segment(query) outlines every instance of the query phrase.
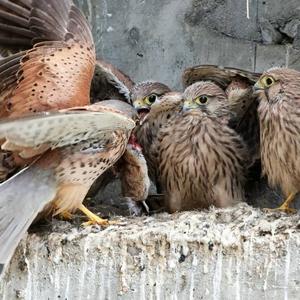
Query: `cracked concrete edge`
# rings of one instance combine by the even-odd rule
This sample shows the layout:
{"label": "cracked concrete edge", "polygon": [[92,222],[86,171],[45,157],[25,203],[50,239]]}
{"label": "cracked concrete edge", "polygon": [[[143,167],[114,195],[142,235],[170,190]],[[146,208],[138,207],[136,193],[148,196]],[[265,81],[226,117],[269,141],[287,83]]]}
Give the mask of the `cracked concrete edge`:
{"label": "cracked concrete edge", "polygon": [[212,209],[208,212],[187,212],[173,215],[161,214],[152,217],[130,218],[120,218],[118,226],[111,226],[103,230],[96,227],[81,229],[64,222],[58,222],[51,231],[31,233],[19,246],[4,280],[0,284],[0,294],[3,300],[24,299],[164,299],[202,299],[251,299],[256,296],[265,299],[296,299],[300,292],[300,214],[289,216],[276,213],[266,213],[245,204],[241,204],[233,208],[223,209]]}

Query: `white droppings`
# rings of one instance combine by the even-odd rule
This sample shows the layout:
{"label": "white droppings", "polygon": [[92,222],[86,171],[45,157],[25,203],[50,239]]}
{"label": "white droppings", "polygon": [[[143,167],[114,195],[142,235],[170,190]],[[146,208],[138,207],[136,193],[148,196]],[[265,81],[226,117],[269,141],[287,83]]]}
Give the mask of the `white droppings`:
{"label": "white droppings", "polygon": [[221,290],[222,272],[222,267],[223,259],[222,250],[219,250],[217,254],[217,258],[214,272],[213,281],[213,299],[216,300],[221,300]]}
{"label": "white droppings", "polygon": [[284,287],[284,300],[288,300],[289,298],[288,296],[289,292],[289,288],[288,290],[289,284],[289,280],[290,268],[290,264],[291,256],[289,246],[289,241],[287,241],[286,248],[286,254],[285,271],[284,278],[285,282]]}
{"label": "white droppings", "polygon": [[109,32],[113,32],[114,30],[115,29],[111,26],[109,26],[106,31]]}
{"label": "white droppings", "polygon": [[250,19],[250,8],[249,1],[251,0],[247,0],[246,6],[247,8],[247,18]]}

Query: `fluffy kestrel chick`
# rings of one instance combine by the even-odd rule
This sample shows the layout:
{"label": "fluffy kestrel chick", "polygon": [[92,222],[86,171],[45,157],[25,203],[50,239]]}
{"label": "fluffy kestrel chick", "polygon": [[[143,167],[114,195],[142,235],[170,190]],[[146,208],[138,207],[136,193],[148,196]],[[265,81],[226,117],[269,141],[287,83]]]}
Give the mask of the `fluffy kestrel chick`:
{"label": "fluffy kestrel chick", "polygon": [[171,212],[201,208],[207,208],[211,205],[222,207],[232,205],[244,199],[243,186],[246,156],[244,143],[238,134],[227,125],[230,115],[226,93],[219,87],[211,82],[197,82],[186,89],[183,95],[184,101],[182,114],[174,114],[169,121],[160,131],[159,137],[160,145],[158,153],[160,164],[159,169],[162,182],[166,191],[166,207]]}
{"label": "fluffy kestrel chick", "polygon": [[[157,133],[160,128],[170,117],[171,113],[153,112],[152,108],[154,104],[158,104],[163,97],[168,95],[171,93],[171,89],[164,84],[152,81],[147,81],[135,85],[131,92],[131,100],[140,117],[141,123],[136,127],[135,132],[137,139],[143,150],[143,153],[147,162],[149,175],[150,179],[156,184],[158,192],[161,192],[161,188],[159,183],[157,171],[158,170],[157,153]],[[175,103],[174,95],[170,97],[170,102]]]}
{"label": "fluffy kestrel chick", "polygon": [[260,128],[261,156],[263,169],[263,173],[268,177],[269,184],[273,187],[280,187],[287,198],[279,209],[288,212],[294,211],[288,207],[300,189],[300,72],[291,69],[279,68],[273,68],[263,74],[254,86],[258,93],[260,101],[258,111],[260,123]]}

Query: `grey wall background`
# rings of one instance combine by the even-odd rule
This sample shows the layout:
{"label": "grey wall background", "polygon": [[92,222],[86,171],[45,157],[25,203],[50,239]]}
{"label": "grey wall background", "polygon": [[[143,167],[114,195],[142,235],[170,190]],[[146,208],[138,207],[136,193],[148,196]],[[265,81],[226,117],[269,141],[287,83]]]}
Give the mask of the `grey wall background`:
{"label": "grey wall background", "polygon": [[87,16],[92,26],[96,44],[98,56],[107,60],[128,74],[136,81],[151,79],[162,81],[177,89],[181,87],[180,82],[181,74],[185,67],[201,64],[214,64],[237,67],[254,71],[260,71],[273,66],[288,66],[300,70],[300,15],[300,0],[248,0],[249,6],[249,20],[247,16],[247,0],[77,0]]}

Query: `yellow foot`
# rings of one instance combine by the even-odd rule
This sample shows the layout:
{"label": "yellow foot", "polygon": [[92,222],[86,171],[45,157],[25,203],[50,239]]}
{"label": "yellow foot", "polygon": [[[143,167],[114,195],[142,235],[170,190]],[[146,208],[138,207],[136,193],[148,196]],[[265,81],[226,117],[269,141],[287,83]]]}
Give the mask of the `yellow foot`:
{"label": "yellow foot", "polygon": [[116,222],[109,222],[109,221],[98,216],[93,213],[89,210],[83,205],[82,204],[79,208],[89,219],[90,220],[82,224],[82,226],[87,226],[96,225],[107,226],[112,224],[116,224]]}
{"label": "yellow foot", "polygon": [[65,211],[66,212],[59,213],[59,217],[60,219],[69,221],[73,219],[73,215],[69,212]]}
{"label": "yellow foot", "polygon": [[280,207],[273,209],[268,209],[268,211],[278,211],[288,213],[288,214],[297,213],[297,209],[291,208],[289,206],[290,204],[294,199],[296,195],[296,193],[291,193],[288,197],[283,203]]}

